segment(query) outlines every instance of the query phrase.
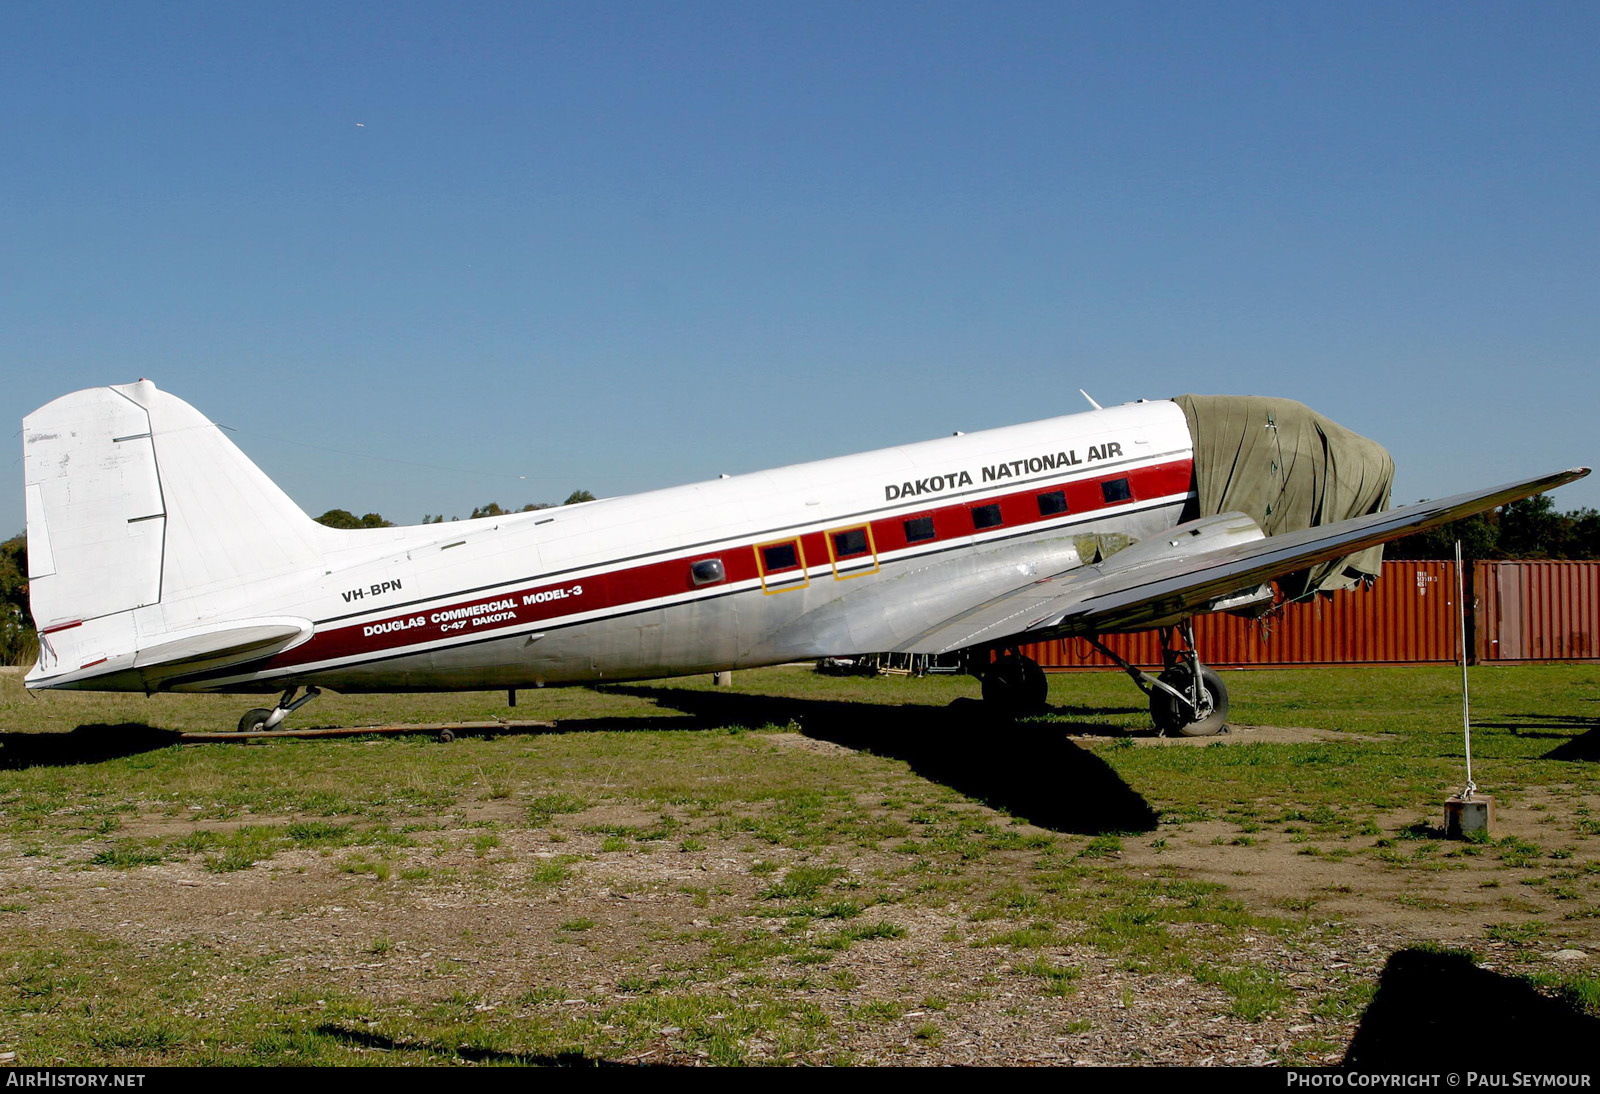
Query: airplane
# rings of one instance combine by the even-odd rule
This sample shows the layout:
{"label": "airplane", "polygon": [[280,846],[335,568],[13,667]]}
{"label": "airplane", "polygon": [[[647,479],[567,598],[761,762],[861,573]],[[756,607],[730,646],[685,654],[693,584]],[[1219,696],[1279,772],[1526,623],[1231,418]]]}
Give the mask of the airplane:
{"label": "airplane", "polygon": [[1018,646],[1059,636],[1105,634],[1160,626],[1174,636],[1160,674],[1118,661],[1148,695],[1153,722],[1165,733],[1204,737],[1224,728],[1227,689],[1196,651],[1189,620],[1206,611],[1261,612],[1279,591],[1302,597],[1376,577],[1382,542],[1556,487],[1589,473],[1581,467],[1402,508],[1387,509],[1393,465],[1383,448],[1290,400],[1214,395],[1142,401],[1087,412],[640,494],[446,524],[337,531],[314,522],[209,420],[182,400],[145,381],[73,392],[26,416],[23,427],[30,601],[41,645],[27,688],[280,694],[276,704],[247,711],[239,730],[271,730],[325,688],[348,692],[507,689],[606,682],[721,671],[875,651],[959,655],[992,709],[1011,717],[1045,706],[1045,674]]}

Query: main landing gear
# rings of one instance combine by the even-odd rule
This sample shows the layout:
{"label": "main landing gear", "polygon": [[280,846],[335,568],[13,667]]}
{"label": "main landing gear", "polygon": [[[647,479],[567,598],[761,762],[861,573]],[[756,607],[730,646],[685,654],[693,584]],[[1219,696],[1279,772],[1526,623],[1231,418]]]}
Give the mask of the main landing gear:
{"label": "main landing gear", "polygon": [[976,666],[974,671],[981,681],[983,701],[989,708],[1004,716],[1017,717],[1041,713],[1048,707],[1048,683],[1044,672],[1037,662],[1020,654],[1016,649],[1003,651],[992,663]]}
{"label": "main landing gear", "polygon": [[1161,734],[1196,737],[1216,735],[1225,729],[1229,705],[1227,689],[1215,671],[1202,665],[1195,647],[1191,622],[1185,619],[1179,626],[1184,641],[1181,648],[1169,640],[1169,631],[1162,632],[1164,671],[1155,678],[1132,665],[1101,643],[1097,636],[1088,636],[1088,641],[1122,668],[1148,696],[1152,720]]}
{"label": "main landing gear", "polygon": [[1229,702],[1226,687],[1215,670],[1201,666],[1198,687],[1192,666],[1181,663],[1164,671],[1149,692],[1151,718],[1162,735],[1209,736],[1218,734],[1225,728]]}
{"label": "main landing gear", "polygon": [[309,687],[305,695],[296,700],[294,697],[299,687],[290,687],[283,694],[274,708],[254,708],[246,712],[241,718],[238,724],[238,732],[254,732],[269,731],[278,727],[286,715],[300,708],[322,693],[318,687]]}

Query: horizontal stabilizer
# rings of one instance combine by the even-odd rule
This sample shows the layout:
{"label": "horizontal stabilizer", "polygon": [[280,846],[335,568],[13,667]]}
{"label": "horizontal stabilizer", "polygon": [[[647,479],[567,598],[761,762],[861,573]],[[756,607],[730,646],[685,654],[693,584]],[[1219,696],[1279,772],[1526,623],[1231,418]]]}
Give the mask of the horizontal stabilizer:
{"label": "horizontal stabilizer", "polygon": [[300,645],[314,634],[312,620],[294,617],[251,618],[163,633],[148,646],[140,642],[129,614],[124,613],[40,632],[40,662],[25,680],[28,687],[90,687],[102,690],[156,691],[178,678],[279,653]]}
{"label": "horizontal stabilizer", "polygon": [[284,618],[234,622],[224,628],[191,632],[171,637],[159,644],[139,650],[134,662],[135,668],[180,667],[187,671],[221,666],[281,652],[309,638],[313,630],[311,620]]}

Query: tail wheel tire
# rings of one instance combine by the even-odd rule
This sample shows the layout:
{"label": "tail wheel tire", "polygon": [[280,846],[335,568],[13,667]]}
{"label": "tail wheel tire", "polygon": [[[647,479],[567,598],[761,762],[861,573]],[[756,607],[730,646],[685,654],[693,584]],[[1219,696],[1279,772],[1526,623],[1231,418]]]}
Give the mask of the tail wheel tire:
{"label": "tail wheel tire", "polygon": [[238,722],[238,731],[242,733],[259,731],[264,730],[265,724],[274,711],[269,708],[253,708],[245,713]]}
{"label": "tail wheel tire", "polygon": [[[1150,713],[1156,728],[1163,734],[1197,737],[1214,735],[1222,731],[1226,723],[1229,707],[1227,688],[1215,670],[1201,666],[1202,687],[1209,701],[1211,709],[1200,718],[1189,705],[1162,689],[1153,690],[1150,697]],[[1185,695],[1190,695],[1192,675],[1188,665],[1180,664],[1162,673],[1159,680]]]}

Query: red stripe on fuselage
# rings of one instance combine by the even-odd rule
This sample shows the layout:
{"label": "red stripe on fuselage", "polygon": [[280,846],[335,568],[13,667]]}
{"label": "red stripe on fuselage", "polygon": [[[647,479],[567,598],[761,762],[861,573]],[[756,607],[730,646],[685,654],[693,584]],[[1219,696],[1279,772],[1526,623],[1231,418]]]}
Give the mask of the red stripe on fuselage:
{"label": "red stripe on fuselage", "polygon": [[[759,578],[755,540],[553,583],[537,584],[315,633],[309,641],[266,662],[265,670],[317,663],[528,626],[567,616],[638,606],[659,599],[696,591],[707,594]],[[1007,534],[1033,525],[1091,514],[1105,514],[1138,502],[1185,493],[1191,486],[1192,460],[1183,460],[1080,479],[1038,482],[1025,490],[967,498],[951,504],[839,524],[840,529],[870,524],[878,556],[939,546],[983,534]],[[808,568],[827,565],[830,556],[826,538],[828,530],[760,537],[760,545],[800,539]],[[713,585],[695,586],[689,573],[692,562],[710,558],[722,559],[727,578]],[[1037,496],[1063,490],[1069,507],[1065,514],[1041,515]],[[988,505],[1000,506],[1001,524],[975,531],[971,510]],[[908,543],[904,523],[920,518],[932,518],[935,537]],[[1130,498],[1107,503],[1101,484],[1124,477],[1130,482]]]}

